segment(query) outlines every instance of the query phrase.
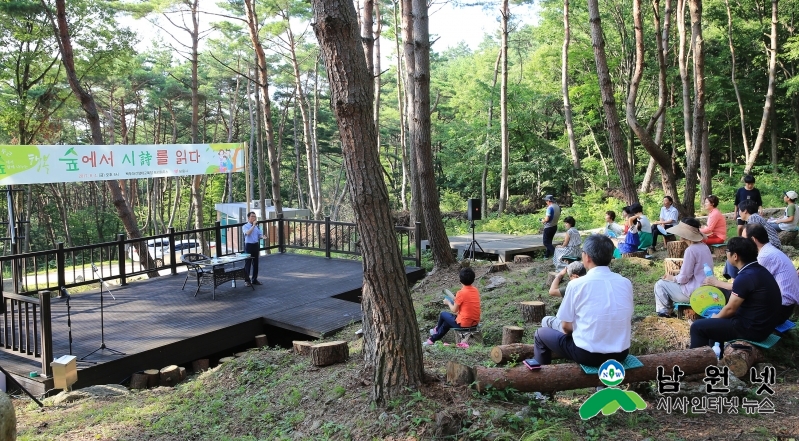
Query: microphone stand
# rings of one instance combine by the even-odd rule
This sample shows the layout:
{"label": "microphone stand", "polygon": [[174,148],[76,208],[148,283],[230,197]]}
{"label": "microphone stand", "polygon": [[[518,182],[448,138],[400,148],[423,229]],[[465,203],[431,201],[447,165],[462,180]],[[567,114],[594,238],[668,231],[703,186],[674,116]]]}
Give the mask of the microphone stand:
{"label": "microphone stand", "polygon": [[[78,359],[82,361],[90,356],[101,350],[106,350],[114,354],[121,355],[126,355],[125,353],[107,347],[104,341],[104,301],[103,292],[104,282],[102,278],[99,274],[98,270],[93,261],[91,265],[94,273],[98,275],[98,278],[100,282],[100,301],[101,323],[101,346],[88,354]],[[116,300],[110,290],[108,290],[109,294]]]}

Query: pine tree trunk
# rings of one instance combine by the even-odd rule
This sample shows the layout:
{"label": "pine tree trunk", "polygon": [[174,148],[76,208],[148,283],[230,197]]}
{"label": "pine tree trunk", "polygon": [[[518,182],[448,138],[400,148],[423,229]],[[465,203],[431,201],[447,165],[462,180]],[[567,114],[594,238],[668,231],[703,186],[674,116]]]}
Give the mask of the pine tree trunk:
{"label": "pine tree trunk", "polygon": [[362,306],[364,330],[364,360],[374,374],[373,397],[380,404],[421,384],[423,373],[421,341],[400,251],[394,236],[389,200],[377,149],[372,106],[374,102],[372,72],[367,69],[362,46],[359,41],[358,25],[354,7],[351,2],[339,0],[313,0],[315,30],[328,72],[331,91],[331,100],[338,123],[351,198],[360,235],[364,267],[364,277]]}
{"label": "pine tree trunk", "polygon": [[568,54],[571,36],[569,17],[569,0],[564,0],[563,7],[564,35],[564,39],[562,47],[561,61],[562,69],[561,75],[562,89],[564,113],[564,117],[573,166],[574,188],[574,192],[579,195],[583,193],[584,189],[580,159],[574,132],[573,124],[572,111],[569,94],[569,85]]}

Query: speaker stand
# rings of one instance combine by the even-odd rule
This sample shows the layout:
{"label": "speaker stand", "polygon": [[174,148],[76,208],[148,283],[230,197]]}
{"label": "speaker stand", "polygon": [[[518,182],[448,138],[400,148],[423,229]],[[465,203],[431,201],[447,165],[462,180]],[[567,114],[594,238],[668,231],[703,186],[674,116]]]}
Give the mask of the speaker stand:
{"label": "speaker stand", "polygon": [[472,231],[472,240],[469,246],[464,253],[464,258],[470,258],[468,257],[471,252],[471,260],[474,261],[475,259],[475,255],[478,248],[481,253],[486,253],[481,246],[475,238],[475,224],[473,219],[470,224],[470,227]]}

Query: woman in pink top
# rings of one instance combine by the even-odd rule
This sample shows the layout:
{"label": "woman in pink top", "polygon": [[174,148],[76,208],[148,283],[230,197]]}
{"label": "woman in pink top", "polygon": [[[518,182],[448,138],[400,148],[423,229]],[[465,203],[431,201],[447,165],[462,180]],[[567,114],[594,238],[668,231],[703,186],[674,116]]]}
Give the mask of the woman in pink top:
{"label": "woman in pink top", "polygon": [[707,226],[701,227],[700,231],[708,236],[702,242],[708,245],[719,244],[726,242],[726,232],[727,230],[726,221],[723,215],[718,209],[719,198],[714,195],[709,195],[704,202],[704,207],[709,213],[708,215]]}

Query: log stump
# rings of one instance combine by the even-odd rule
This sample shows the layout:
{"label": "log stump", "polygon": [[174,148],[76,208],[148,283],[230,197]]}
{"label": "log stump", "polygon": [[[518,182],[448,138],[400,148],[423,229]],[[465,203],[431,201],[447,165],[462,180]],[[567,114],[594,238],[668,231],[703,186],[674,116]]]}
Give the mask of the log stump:
{"label": "log stump", "polygon": [[199,373],[204,371],[208,369],[209,367],[209,359],[199,359],[192,362],[192,371],[196,373]]}
{"label": "log stump", "polygon": [[311,348],[314,344],[314,343],[307,341],[293,341],[293,351],[299,355],[306,356],[310,354]]}
{"label": "log stump", "polygon": [[782,245],[790,245],[797,237],[798,232],[796,230],[792,231],[778,231],[778,237]]}
{"label": "log stump", "polygon": [[446,379],[447,383],[461,385],[468,385],[474,382],[474,374],[473,370],[467,366],[451,361],[447,363]]}
{"label": "log stump", "polygon": [[713,258],[716,259],[725,259],[726,261],[726,252],[727,248],[725,243],[724,245],[720,246],[711,246],[711,250]]}
{"label": "log stump", "polygon": [[503,345],[493,347],[490,352],[490,359],[498,365],[501,365],[513,361],[519,362],[525,359],[534,357],[534,345],[518,343]]}
{"label": "log stump", "polygon": [[332,341],[311,346],[310,353],[312,364],[316,366],[325,366],[345,361],[349,355],[348,345],[346,341]]}
{"label": "log stump", "polygon": [[148,385],[148,380],[149,378],[147,374],[141,372],[132,374],[130,384],[130,389],[147,389]]}
{"label": "log stump", "polygon": [[180,382],[186,379],[187,375],[186,368],[184,367],[179,367],[179,379],[178,381]]}
{"label": "log stump", "polygon": [[490,273],[500,272],[505,271],[509,271],[508,263],[504,262],[496,262],[490,267],[489,272]]}
{"label": "log stump", "polygon": [[521,314],[523,318],[526,323],[540,323],[545,315],[545,304],[540,301],[523,301],[525,302],[520,302],[519,307]]}
{"label": "log stump", "polygon": [[524,331],[524,327],[512,326],[503,326],[502,345],[507,345],[515,343],[521,343],[523,337]]}
{"label": "log stump", "polygon": [[158,387],[160,380],[160,374],[159,370],[155,369],[150,369],[142,372],[147,376],[147,387],[149,388]]}
{"label": "log stump", "polygon": [[666,243],[666,248],[668,253],[668,257],[673,258],[683,258],[688,245],[685,241],[680,240],[678,241],[674,241]]}
{"label": "log stump", "polygon": [[160,370],[160,385],[165,386],[172,387],[180,381],[180,371],[178,366],[174,365],[169,366],[165,367]]}
{"label": "log stump", "polygon": [[514,258],[513,263],[528,263],[532,262],[532,257],[528,255],[515,255]]}
{"label": "log stump", "polygon": [[674,276],[678,275],[681,269],[684,259],[680,258],[664,258],[665,275],[669,275]]}
{"label": "log stump", "polygon": [[744,379],[748,378],[750,368],[763,359],[763,354],[760,349],[743,341],[738,341],[735,346],[741,345],[750,349],[744,349],[734,348],[730,345],[725,346],[724,355],[721,361],[724,365],[728,367],[733,374],[740,379]]}
{"label": "log stump", "polygon": [[635,251],[637,252],[626,253],[622,254],[622,258],[630,258],[634,257],[639,258],[645,258],[646,256],[646,252],[644,251]]}
{"label": "log stump", "polygon": [[267,337],[264,333],[260,335],[256,335],[255,338],[255,344],[257,348],[260,348],[268,345],[268,342]]}

